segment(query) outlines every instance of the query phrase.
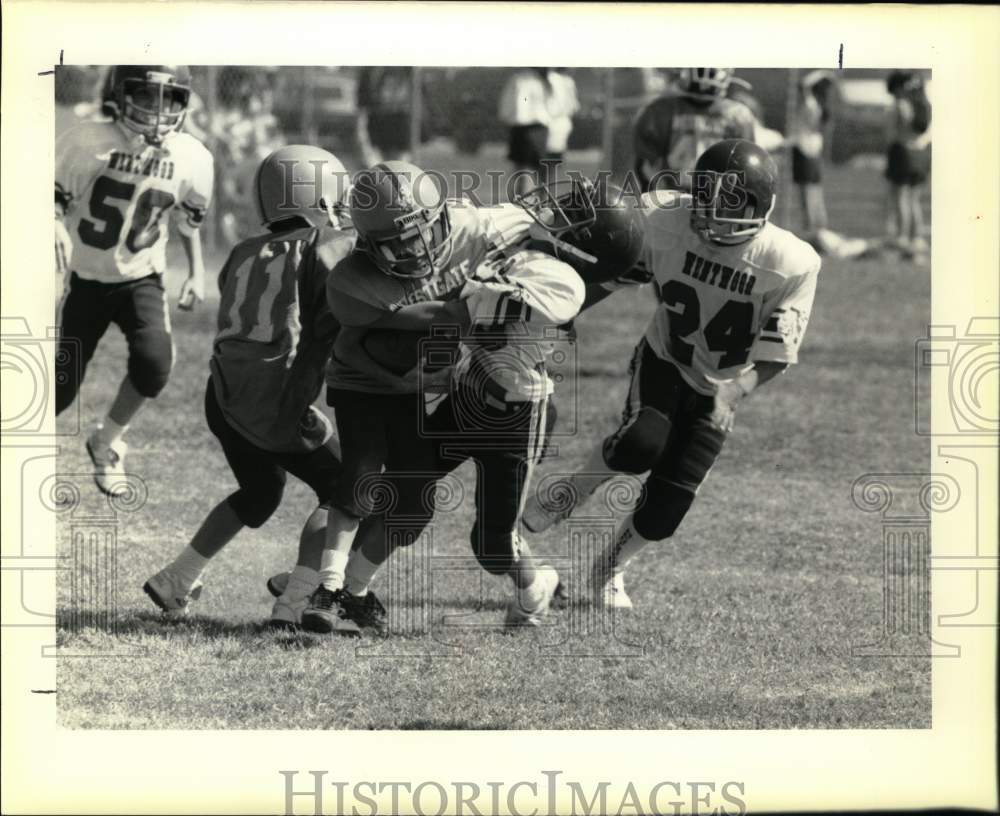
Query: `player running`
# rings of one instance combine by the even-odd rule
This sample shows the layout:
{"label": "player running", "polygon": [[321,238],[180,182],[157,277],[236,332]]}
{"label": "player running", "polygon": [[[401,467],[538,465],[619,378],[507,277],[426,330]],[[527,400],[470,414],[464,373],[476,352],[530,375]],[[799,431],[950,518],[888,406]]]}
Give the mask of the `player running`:
{"label": "player running", "polygon": [[523,520],[528,529],[538,533],[570,515],[576,506],[616,472],[647,473],[644,500],[622,524],[610,549],[594,564],[593,583],[597,601],[614,608],[632,608],[624,584],[625,567],[647,543],[673,536],[723,447],[741,400],[796,361],[813,302],[821,259],[808,244],[768,221],[775,202],[778,168],[763,149],[745,140],[724,140],[707,149],[696,162],[694,195],[659,190],[642,197],[647,229],[642,261],[654,278],[659,305],[630,362],[631,381],[621,426],[599,446],[563,492],[572,498],[563,507],[546,506],[535,497],[530,501]]}
{"label": "player running", "polygon": [[686,68],[681,71],[679,87],[652,101],[640,112],[634,128],[635,172],[644,192],[654,188],[676,189],[691,192],[690,175],[697,159],[707,147],[722,139],[739,138],[754,141],[757,121],[751,110],[742,103],[726,97],[735,78],[732,68]]}
{"label": "player running", "polygon": [[122,436],[147,400],[155,398],[167,384],[173,361],[173,345],[163,277],[166,268],[167,214],[176,212],[179,235],[188,261],[188,275],[181,288],[178,305],[187,310],[204,297],[204,269],[199,231],[212,195],[213,159],[204,146],[190,135],[180,132],[191,95],[190,71],[184,66],[115,66],[112,71],[114,121],[80,123],[57,140],[55,178],[56,251],[58,270],[68,274],[61,308],[59,348],[56,357],[56,414],[61,413],[73,403],[97,344],[112,321],[124,332],[129,352],[127,373],[106,416],[86,441],[98,488],[112,496],[127,491],[123,465],[127,447]]}
{"label": "player running", "polygon": [[[312,405],[322,389],[324,373],[339,327],[326,302],[326,287],[330,270],[354,248],[354,231],[341,229],[337,209],[347,184],[347,172],[335,156],[317,147],[294,145],[276,150],[262,162],[255,179],[255,201],[265,233],[235,246],[219,275],[220,302],[218,324],[205,399],[207,424],[218,440],[240,488],[213,508],[189,543],[173,562],[148,580],[143,589],[158,606],[170,615],[183,615],[202,590],[201,574],[209,562],[243,527],[260,528],[281,503],[288,472],[313,488],[319,503],[303,527],[294,579],[275,603],[269,624],[282,627],[296,627],[309,597],[324,577],[321,560],[327,541],[327,507],[341,472],[340,453],[329,420]],[[358,628],[349,622],[338,621],[337,631]]]}
{"label": "player running", "polygon": [[[414,542],[434,515],[433,485],[441,471],[433,436],[422,432],[426,378],[421,382],[414,371],[402,377],[374,364],[363,348],[370,329],[396,329],[416,339],[436,325],[468,326],[475,305],[488,295],[483,280],[496,280],[501,271],[487,261],[522,248],[533,233],[542,236],[546,245],[560,243],[554,232],[543,228],[526,209],[512,205],[478,209],[465,202],[445,200],[433,179],[412,165],[389,161],[358,177],[352,193],[352,220],[359,232],[359,249],[336,269],[330,281],[330,304],[345,326],[335,349],[335,359],[328,378],[328,399],[335,405],[339,434],[344,446],[345,473],[333,513],[347,541],[357,539],[357,549],[346,566],[343,587],[327,581],[303,616],[303,627],[324,632],[338,605],[363,626],[385,628],[385,610],[368,587],[374,575],[396,545]],[[390,544],[384,533],[382,515],[374,514],[358,486],[380,473],[384,465],[396,492],[394,515],[408,522]],[[527,467],[539,439],[540,402],[547,400],[549,391],[536,384],[517,420],[519,467]],[[547,572],[541,579],[530,558],[525,558],[513,575],[524,609],[546,609],[557,582]],[[560,323],[575,314],[576,276],[570,268],[557,263],[564,278],[561,294],[541,295]],[[520,512],[520,494],[515,489],[504,523],[505,551],[510,553],[512,529]],[[522,287],[509,282],[504,291],[517,293]],[[509,554],[505,567],[497,566],[501,574],[511,572]],[[507,297],[508,306],[514,307],[516,298]],[[546,303],[535,304],[546,314]],[[472,305],[459,300],[474,297]],[[282,581],[272,579],[272,590]]]}

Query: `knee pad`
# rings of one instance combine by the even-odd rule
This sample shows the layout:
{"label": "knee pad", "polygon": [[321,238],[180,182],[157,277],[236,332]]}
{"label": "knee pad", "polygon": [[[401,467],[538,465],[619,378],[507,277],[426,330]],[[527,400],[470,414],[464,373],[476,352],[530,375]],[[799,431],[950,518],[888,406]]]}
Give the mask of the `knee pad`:
{"label": "knee pad", "polygon": [[613,469],[622,472],[636,474],[650,470],[660,459],[670,434],[671,424],[666,416],[651,408],[642,408],[634,421],[604,441],[604,458],[607,465]]}
{"label": "knee pad", "polygon": [[134,336],[130,345],[128,365],[128,375],[137,392],[147,398],[155,398],[167,384],[173,363],[173,349],[171,336],[161,329],[140,329]]}
{"label": "knee pad", "polygon": [[240,489],[229,496],[227,500],[241,523],[250,528],[256,529],[262,526],[273,514],[280,504],[283,493],[283,485],[275,488]]}
{"label": "knee pad", "polygon": [[646,483],[644,496],[639,507],[634,513],[633,522],[636,533],[646,539],[652,541],[662,540],[673,535],[694,501],[695,493],[679,486],[667,482],[657,476],[650,476]]}
{"label": "knee pad", "polygon": [[519,556],[519,546],[516,530],[506,529],[494,529],[480,526],[478,522],[473,526],[470,536],[470,542],[475,556],[481,567],[490,574],[498,576],[508,574],[517,561]]}

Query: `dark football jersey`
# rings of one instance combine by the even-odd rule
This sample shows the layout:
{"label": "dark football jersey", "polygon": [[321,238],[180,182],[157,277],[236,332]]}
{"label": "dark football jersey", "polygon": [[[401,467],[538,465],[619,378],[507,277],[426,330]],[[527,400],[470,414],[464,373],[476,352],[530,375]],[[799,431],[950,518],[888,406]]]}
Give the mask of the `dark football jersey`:
{"label": "dark football jersey", "polygon": [[326,288],[331,269],[354,248],[355,233],[327,227],[310,227],[254,237],[234,247],[219,276],[220,299],[218,328],[211,365],[218,402],[230,424],[258,447],[277,452],[302,452],[315,449],[328,439],[333,430],[325,416],[312,406],[322,388],[324,373],[340,326],[327,305]]}

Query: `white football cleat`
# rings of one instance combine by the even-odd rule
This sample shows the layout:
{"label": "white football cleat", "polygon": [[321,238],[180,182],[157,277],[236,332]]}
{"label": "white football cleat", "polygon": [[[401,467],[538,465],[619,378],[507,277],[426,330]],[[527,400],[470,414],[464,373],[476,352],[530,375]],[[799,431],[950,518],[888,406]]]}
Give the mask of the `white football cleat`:
{"label": "white football cleat", "polygon": [[203,587],[202,581],[196,581],[192,586],[181,580],[169,568],[165,568],[147,580],[142,589],[156,605],[169,617],[182,617],[188,614],[189,608],[189,602],[199,600]]}
{"label": "white football cleat", "polygon": [[96,429],[86,441],[86,448],[94,466],[94,480],[100,490],[106,494],[113,497],[125,495],[130,490],[124,470],[124,459],[129,446],[122,440],[118,440],[109,444],[100,439],[100,426]]}
{"label": "white football cleat", "polygon": [[537,627],[541,625],[541,621],[547,612],[560,581],[557,571],[552,566],[544,566],[538,569],[535,581],[540,592],[538,602],[527,609],[522,606],[517,596],[517,589],[515,595],[508,604],[505,622],[505,629],[509,630],[524,627]]}
{"label": "white football cleat", "polygon": [[625,589],[624,578],[624,571],[613,573],[601,584],[595,581],[594,588],[594,596],[595,602],[606,608],[614,609],[629,610],[633,609],[633,604]]}

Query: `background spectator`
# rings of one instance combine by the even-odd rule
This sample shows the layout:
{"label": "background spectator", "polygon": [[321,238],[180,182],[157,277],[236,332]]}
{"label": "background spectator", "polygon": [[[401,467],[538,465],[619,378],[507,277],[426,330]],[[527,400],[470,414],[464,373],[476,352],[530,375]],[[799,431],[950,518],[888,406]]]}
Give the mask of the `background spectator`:
{"label": "background spectator", "polygon": [[514,73],[505,85],[500,97],[498,113],[500,120],[510,127],[508,150],[508,158],[514,166],[515,176],[514,195],[520,195],[537,185],[543,161],[549,151],[549,128],[550,120],[549,103],[554,95],[548,68],[531,68]]}
{"label": "background spectator", "polygon": [[792,177],[800,198],[805,234],[812,234],[827,227],[827,215],[822,185],[822,168],[824,153],[824,134],[831,121],[831,106],[833,90],[835,86],[835,76],[831,71],[815,70],[807,73],[799,80],[794,114],[790,123],[789,143],[791,147]]}
{"label": "background spectator", "polygon": [[889,235],[904,254],[920,260],[926,255],[928,247],[924,232],[924,219],[920,198],[921,188],[930,173],[931,108],[922,77],[911,71],[894,71],[888,78],[887,87],[894,100],[888,113],[887,128],[888,143],[886,177],[890,186],[890,200]]}
{"label": "background spectator", "polygon": [[580,110],[575,79],[564,69],[551,69],[547,75],[550,92],[547,103],[549,117],[548,126],[546,169],[554,170],[556,164],[563,159],[573,127],[573,116]]}
{"label": "background spectator", "polygon": [[413,90],[413,68],[401,66],[363,68],[358,77],[357,101],[358,107],[357,135],[364,163],[368,166],[387,160],[411,161],[410,119]]}

